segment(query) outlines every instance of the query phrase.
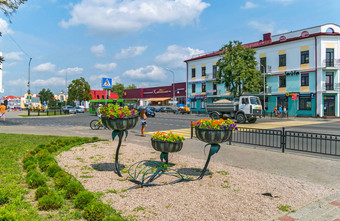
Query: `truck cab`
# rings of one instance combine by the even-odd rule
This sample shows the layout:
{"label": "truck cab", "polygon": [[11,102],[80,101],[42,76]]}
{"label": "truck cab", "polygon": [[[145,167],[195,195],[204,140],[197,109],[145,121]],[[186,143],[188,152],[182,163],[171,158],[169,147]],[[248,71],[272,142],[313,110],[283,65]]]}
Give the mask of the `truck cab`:
{"label": "truck cab", "polygon": [[257,118],[262,116],[262,109],[261,102],[259,98],[255,96],[241,96],[239,99],[238,111],[236,114],[236,120],[241,123],[243,123],[247,120],[250,123],[255,123]]}

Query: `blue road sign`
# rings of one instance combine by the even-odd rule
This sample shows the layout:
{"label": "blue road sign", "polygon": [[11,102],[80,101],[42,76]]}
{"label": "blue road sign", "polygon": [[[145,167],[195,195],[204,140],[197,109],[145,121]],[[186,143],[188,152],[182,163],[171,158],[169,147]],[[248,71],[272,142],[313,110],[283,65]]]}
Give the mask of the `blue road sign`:
{"label": "blue road sign", "polygon": [[102,88],[112,88],[113,84],[112,86],[112,78],[102,78]]}

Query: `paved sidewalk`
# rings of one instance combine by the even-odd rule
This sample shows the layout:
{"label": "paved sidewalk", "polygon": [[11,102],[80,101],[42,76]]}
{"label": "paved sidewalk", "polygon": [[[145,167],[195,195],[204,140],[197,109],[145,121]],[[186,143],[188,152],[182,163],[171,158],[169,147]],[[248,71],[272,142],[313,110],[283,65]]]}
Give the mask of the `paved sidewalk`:
{"label": "paved sidewalk", "polygon": [[[282,217],[274,217],[270,220],[292,221],[297,220],[308,221],[312,220],[319,221],[340,221],[340,158],[330,158],[326,156],[292,153],[291,152],[283,153],[264,148],[230,145],[222,144],[220,152],[212,157],[211,162],[222,162],[232,166],[251,169],[293,178],[326,186],[334,189],[333,195],[320,199],[301,208],[291,208],[297,212],[288,213]],[[40,127],[18,126],[6,126],[0,128],[0,133],[8,133],[52,135],[77,136],[87,136],[91,137],[96,136],[105,139],[111,139],[111,131],[107,130],[92,130],[88,127]],[[196,139],[187,139],[183,148],[180,154],[188,155],[195,158],[206,159],[207,155],[207,149],[204,155],[204,144]],[[139,136],[139,128],[137,125],[136,129],[130,130],[127,142],[134,143],[151,148],[150,141],[150,136],[144,137]]]}

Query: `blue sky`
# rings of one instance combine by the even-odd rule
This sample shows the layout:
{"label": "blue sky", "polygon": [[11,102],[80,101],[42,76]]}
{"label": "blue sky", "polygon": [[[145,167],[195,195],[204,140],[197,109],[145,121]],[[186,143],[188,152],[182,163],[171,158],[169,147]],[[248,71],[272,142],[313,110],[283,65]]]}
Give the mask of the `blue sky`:
{"label": "blue sky", "polygon": [[49,88],[55,93],[65,90],[66,82],[70,83],[72,79],[83,77],[90,83],[92,89],[101,89],[101,77],[112,77],[113,81],[127,85],[134,84],[139,87],[145,87],[167,85],[172,84],[172,73],[165,68],[171,69],[175,74],[175,82],[182,82],[186,80],[186,67],[183,61],[196,54],[206,53],[219,50],[221,46],[232,40],[238,40],[244,43],[254,42],[262,39],[262,34],[268,32],[276,34],[329,23],[340,24],[340,1],[336,0],[226,0],[71,0],[28,0],[11,18],[11,24],[5,16],[0,16],[0,30],[2,34],[0,41],[0,50],[5,58],[3,65],[3,87],[5,91],[0,96],[12,95],[21,96],[27,91],[28,71],[29,58],[32,58],[31,67],[31,93],[37,93],[43,88]]}

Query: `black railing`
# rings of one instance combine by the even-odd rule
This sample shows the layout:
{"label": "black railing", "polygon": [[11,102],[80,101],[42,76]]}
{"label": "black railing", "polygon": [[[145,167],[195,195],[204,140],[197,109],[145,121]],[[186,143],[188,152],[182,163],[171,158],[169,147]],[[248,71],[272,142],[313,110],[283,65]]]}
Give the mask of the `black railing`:
{"label": "black railing", "polygon": [[[232,142],[253,145],[270,147],[274,148],[279,149],[283,152],[286,150],[290,150],[308,152],[336,156],[340,156],[340,135],[325,134],[304,132],[292,131],[286,131],[284,127],[280,130],[264,129],[242,128],[237,128],[239,129],[233,132],[232,137],[229,143],[230,145]],[[195,133],[193,128],[191,128],[191,137],[192,139]]]}

